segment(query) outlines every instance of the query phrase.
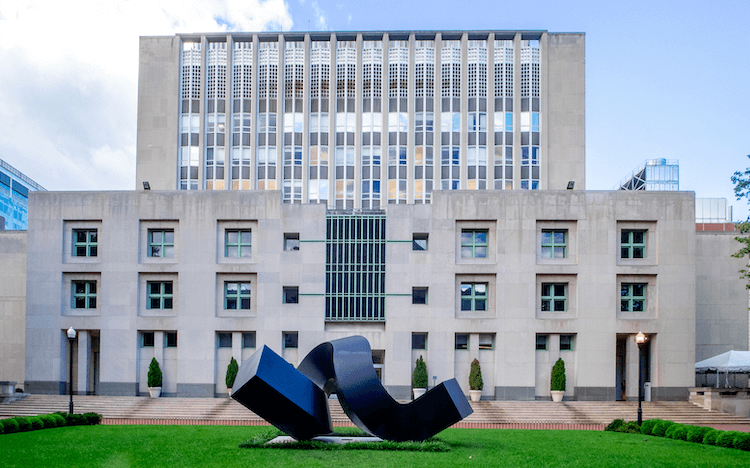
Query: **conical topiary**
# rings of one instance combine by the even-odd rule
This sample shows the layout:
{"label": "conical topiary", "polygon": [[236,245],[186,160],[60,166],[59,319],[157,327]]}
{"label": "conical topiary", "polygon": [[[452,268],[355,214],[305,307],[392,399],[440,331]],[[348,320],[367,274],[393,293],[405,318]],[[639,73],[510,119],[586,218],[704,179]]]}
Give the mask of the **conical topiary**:
{"label": "conical topiary", "polygon": [[416,361],[415,368],[413,374],[413,388],[427,388],[428,378],[426,364],[421,355]]}
{"label": "conical topiary", "polygon": [[236,377],[238,372],[238,364],[236,360],[232,357],[227,369],[226,376],[225,380],[227,388],[232,388]]}
{"label": "conical topiary", "polygon": [[152,358],[149,368],[147,379],[148,387],[162,387],[162,373],[158,361],[154,358]]}
{"label": "conical topiary", "polygon": [[483,383],[480,364],[476,357],[471,363],[469,379],[470,390],[483,390]]}
{"label": "conical topiary", "polygon": [[566,391],[566,384],[565,365],[563,360],[559,358],[554,365],[551,372],[551,391]]}

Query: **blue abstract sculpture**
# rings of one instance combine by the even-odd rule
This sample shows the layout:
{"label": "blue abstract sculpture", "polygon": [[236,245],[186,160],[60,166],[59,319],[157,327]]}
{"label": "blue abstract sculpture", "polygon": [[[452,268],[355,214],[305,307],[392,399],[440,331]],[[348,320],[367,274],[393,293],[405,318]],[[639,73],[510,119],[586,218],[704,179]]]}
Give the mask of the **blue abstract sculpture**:
{"label": "blue abstract sculpture", "polygon": [[254,353],[240,368],[234,385],[233,398],[284,432],[298,440],[302,440],[331,433],[332,429],[327,399],[330,394],[336,393],[342,407],[351,420],[363,431],[387,440],[401,441],[410,440],[419,441],[427,439],[474,412],[455,379],[445,381],[411,403],[401,405],[389,395],[378,378],[373,365],[369,342],[362,336],[354,336],[322,343],[309,352],[297,370],[266,346]]}

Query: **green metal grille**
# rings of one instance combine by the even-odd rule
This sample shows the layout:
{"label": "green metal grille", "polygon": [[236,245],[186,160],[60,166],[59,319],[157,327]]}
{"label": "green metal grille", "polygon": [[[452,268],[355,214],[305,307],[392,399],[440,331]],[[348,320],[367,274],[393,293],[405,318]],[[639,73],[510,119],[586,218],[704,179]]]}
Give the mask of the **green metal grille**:
{"label": "green metal grille", "polygon": [[622,230],[621,235],[621,258],[630,259],[628,258],[639,259],[644,258],[645,250],[645,242],[646,230]]}
{"label": "green metal grille", "polygon": [[384,212],[352,213],[335,211],[327,213],[326,260],[326,321],[385,321],[385,283],[386,221]]}
{"label": "green metal grille", "polygon": [[641,312],[645,311],[646,291],[647,284],[635,283],[631,284],[623,283],[621,286],[621,312]]}

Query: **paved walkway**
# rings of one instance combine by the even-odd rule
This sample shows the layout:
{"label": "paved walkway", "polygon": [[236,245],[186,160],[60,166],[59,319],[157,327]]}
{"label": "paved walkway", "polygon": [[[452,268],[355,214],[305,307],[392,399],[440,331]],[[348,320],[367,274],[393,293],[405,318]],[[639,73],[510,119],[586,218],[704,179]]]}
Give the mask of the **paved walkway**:
{"label": "paved walkway", "polygon": [[[267,425],[267,422],[235,401],[228,398],[170,398],[82,396],[74,396],[74,409],[76,413],[95,412],[103,415],[103,424],[224,425]],[[474,413],[452,427],[473,428],[568,429],[601,430],[614,419],[636,420],[637,414],[637,402],[592,402],[570,401],[555,403],[547,401],[483,401],[472,404]],[[750,432],[750,419],[704,409],[687,402],[644,402],[643,407],[643,419],[659,418],[684,423]],[[21,415],[34,415],[68,410],[69,397],[64,395],[42,395],[34,394],[13,402],[0,405],[0,418]],[[353,426],[335,398],[328,401],[334,426]]]}

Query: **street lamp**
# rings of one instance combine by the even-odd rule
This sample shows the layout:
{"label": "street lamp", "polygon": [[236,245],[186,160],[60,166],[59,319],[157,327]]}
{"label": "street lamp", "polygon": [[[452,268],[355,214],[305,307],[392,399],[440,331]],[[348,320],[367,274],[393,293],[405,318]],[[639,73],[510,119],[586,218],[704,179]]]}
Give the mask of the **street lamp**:
{"label": "street lamp", "polygon": [[73,345],[76,338],[76,330],[71,327],[67,330],[67,337],[69,341],[69,393],[70,397],[69,408],[69,414],[73,414],[74,405],[73,404],[73,392],[72,388],[73,384]]}
{"label": "street lamp", "polygon": [[641,362],[642,360],[642,345],[646,342],[647,338],[643,333],[639,331],[635,338],[636,343],[638,347],[638,373],[639,379],[638,402],[638,407],[637,420],[639,427],[642,423],[642,411],[643,389],[643,375]]}

